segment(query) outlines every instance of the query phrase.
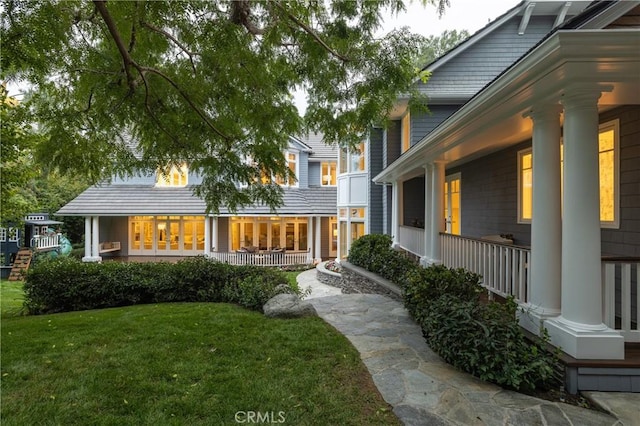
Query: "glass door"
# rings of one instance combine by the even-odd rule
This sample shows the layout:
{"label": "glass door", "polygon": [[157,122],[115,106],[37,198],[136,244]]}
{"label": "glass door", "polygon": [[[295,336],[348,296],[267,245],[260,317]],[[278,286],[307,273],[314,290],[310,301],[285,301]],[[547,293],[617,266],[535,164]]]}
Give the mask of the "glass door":
{"label": "glass door", "polygon": [[461,177],[460,172],[446,177],[445,182],[445,232],[450,234],[459,235],[461,234]]}

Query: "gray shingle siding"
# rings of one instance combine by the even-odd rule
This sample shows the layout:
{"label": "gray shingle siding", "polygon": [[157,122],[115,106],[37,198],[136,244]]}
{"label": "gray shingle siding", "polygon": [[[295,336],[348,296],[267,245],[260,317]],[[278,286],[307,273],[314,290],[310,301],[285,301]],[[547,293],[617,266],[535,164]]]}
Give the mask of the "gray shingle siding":
{"label": "gray shingle siding", "polygon": [[556,17],[550,16],[532,16],[527,27],[524,35],[517,35],[521,17],[517,16],[500,26],[470,47],[436,69],[427,83],[419,83],[419,90],[427,94],[450,95],[475,94],[505,69],[542,39],[552,28]]}
{"label": "gray shingle siding", "polygon": [[385,150],[386,158],[386,162],[383,163],[383,167],[386,167],[393,163],[400,156],[401,150],[401,124],[399,120],[391,122],[386,132],[387,133]]}
{"label": "gray shingle siding", "polygon": [[129,246],[128,245],[128,217],[99,217],[99,234],[101,237],[101,242],[111,241],[120,242],[122,250],[114,252],[107,252],[100,255],[104,258],[115,257],[125,255],[128,253]]}
{"label": "gray shingle siding", "polygon": [[417,143],[447,118],[461,107],[461,105],[429,105],[429,112],[412,112],[410,117],[411,133],[411,147]]}
{"label": "gray shingle siding", "polygon": [[625,256],[640,256],[640,106],[624,106],[607,112],[601,115],[600,119],[601,123],[618,118],[620,122],[620,170],[619,174],[620,208],[620,225],[618,229],[602,229],[602,251],[606,254]]}
{"label": "gray shingle siding", "polygon": [[309,185],[309,179],[308,172],[309,174],[308,165],[308,161],[309,155],[305,152],[300,152],[298,158],[298,184],[298,188],[307,188]]}
{"label": "gray shingle siding", "polygon": [[405,226],[410,226],[424,228],[425,208],[425,179],[423,175],[403,182],[403,199],[402,212],[403,216],[401,224]]}
{"label": "gray shingle siding", "polygon": [[224,252],[229,251],[229,219],[226,217],[220,217],[217,219],[218,223],[218,241],[219,247],[215,247],[217,251]]}
{"label": "gray shingle siding", "polygon": [[321,186],[321,162],[308,162],[308,186]]}
{"label": "gray shingle siding", "polygon": [[368,169],[369,211],[368,215],[369,225],[369,232],[378,234],[383,232],[383,221],[382,186],[373,183],[372,178],[381,172],[383,168],[384,130],[379,128],[373,128],[370,133],[368,155]]}
{"label": "gray shingle siding", "polygon": [[[324,217],[320,219],[321,221],[321,233],[320,237],[321,243],[321,252],[319,256],[324,260],[329,258],[329,243],[330,245],[329,236],[329,218]],[[316,239],[318,236],[314,236]],[[318,257],[317,253],[315,257]],[[315,233],[315,228],[314,231]]]}

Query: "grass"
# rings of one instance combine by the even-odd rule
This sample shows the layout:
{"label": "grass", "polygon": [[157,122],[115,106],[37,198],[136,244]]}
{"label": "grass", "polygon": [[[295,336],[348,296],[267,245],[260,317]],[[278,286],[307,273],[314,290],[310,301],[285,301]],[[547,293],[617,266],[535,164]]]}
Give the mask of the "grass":
{"label": "grass", "polygon": [[379,394],[357,352],[344,336],[318,318],[287,320],[266,319],[262,314],[227,304],[194,303],[149,305],[38,316],[10,316],[19,304],[19,286],[2,281],[2,403],[2,425],[53,424],[228,425],[247,418],[242,412],[255,412],[286,424],[307,425],[325,425],[400,424]]}
{"label": "grass", "polygon": [[12,281],[2,280],[0,283],[0,317],[11,316],[15,316],[24,311],[22,307],[24,298],[23,291],[23,282],[19,281]]}

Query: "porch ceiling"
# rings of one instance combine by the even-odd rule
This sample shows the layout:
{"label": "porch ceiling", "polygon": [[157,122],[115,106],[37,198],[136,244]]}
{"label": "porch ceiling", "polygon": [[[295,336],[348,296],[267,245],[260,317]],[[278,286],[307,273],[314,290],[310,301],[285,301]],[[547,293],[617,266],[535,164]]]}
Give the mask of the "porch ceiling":
{"label": "porch ceiling", "polygon": [[560,102],[564,94],[575,87],[584,86],[602,90],[598,105],[601,112],[619,105],[640,104],[640,31],[636,29],[626,30],[583,30],[559,31],[518,62],[481,91],[459,110],[381,173],[374,178],[374,182],[393,182],[424,173],[424,164],[442,160],[449,168],[530,139],[532,132],[532,121],[525,115],[534,108],[541,108]]}

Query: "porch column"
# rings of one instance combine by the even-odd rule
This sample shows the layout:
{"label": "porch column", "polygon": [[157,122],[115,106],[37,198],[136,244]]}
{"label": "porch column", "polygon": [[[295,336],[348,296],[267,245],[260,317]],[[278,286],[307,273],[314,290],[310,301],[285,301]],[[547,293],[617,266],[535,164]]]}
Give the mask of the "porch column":
{"label": "porch column", "polygon": [[82,259],[83,262],[87,262],[90,261],[91,255],[91,245],[92,239],[91,234],[92,218],[89,216],[85,216],[85,225],[84,248],[84,256]]}
{"label": "porch column", "polygon": [[322,259],[321,240],[322,240],[321,235],[321,225],[322,219],[321,217],[317,217],[315,223],[315,258],[319,263]]}
{"label": "porch column", "polygon": [[91,261],[101,262],[102,258],[99,254],[99,216],[92,216],[91,249]]}
{"label": "porch column", "polygon": [[307,220],[307,247],[308,251],[307,260],[308,262],[312,263],[314,258],[314,236],[313,217],[309,216]]}
{"label": "porch column", "polygon": [[531,284],[529,288],[529,297],[525,309],[528,315],[521,315],[520,323],[532,333],[539,334],[542,320],[560,314],[561,251],[562,231],[560,149],[560,118],[561,106],[556,103],[548,103],[537,106],[529,115],[533,122],[532,151],[533,155],[532,174],[533,182],[531,234]]}
{"label": "porch column", "polygon": [[392,247],[396,248],[400,246],[400,220],[399,215],[401,214],[401,210],[400,206],[402,185],[397,180],[392,183],[392,236],[393,240]]}
{"label": "porch column", "polygon": [[431,264],[442,264],[440,241],[439,233],[444,232],[444,194],[445,168],[443,162],[434,162],[432,166],[431,217],[431,230],[430,234],[431,246]]}
{"label": "porch column", "polygon": [[424,167],[425,171],[425,190],[424,205],[424,235],[423,239],[424,251],[423,255],[420,259],[420,265],[424,267],[428,266],[431,262],[432,238],[431,232],[433,231],[431,222],[432,216],[430,209],[431,205],[433,186],[432,182],[433,178],[432,173],[432,165],[427,163]]}
{"label": "porch column", "polygon": [[215,252],[215,251],[219,251],[218,234],[218,218],[213,216],[212,220],[211,233],[211,250]]}
{"label": "porch column", "polygon": [[603,324],[602,309],[601,251],[599,207],[599,150],[597,101],[600,96],[600,90],[594,87],[574,87],[566,91],[563,100],[565,109],[564,132],[564,188],[562,237],[561,298],[561,316],[546,322],[552,342],[573,357],[580,359],[624,359],[624,337]]}
{"label": "porch column", "polygon": [[208,257],[210,253],[211,243],[211,218],[207,215],[205,215],[204,226],[204,256]]}

